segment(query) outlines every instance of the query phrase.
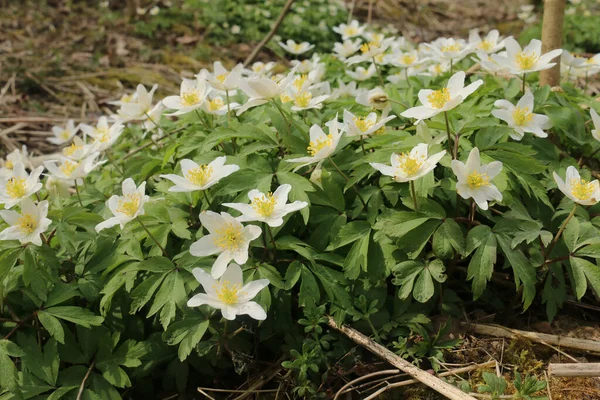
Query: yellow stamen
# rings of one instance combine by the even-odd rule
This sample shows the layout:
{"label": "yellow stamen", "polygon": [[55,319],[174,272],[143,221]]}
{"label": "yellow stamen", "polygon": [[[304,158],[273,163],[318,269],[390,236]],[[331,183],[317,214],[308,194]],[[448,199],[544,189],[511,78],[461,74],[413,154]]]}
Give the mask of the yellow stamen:
{"label": "yellow stamen", "polygon": [[533,68],[539,57],[538,57],[536,53],[531,53],[519,52],[516,57],[516,61],[519,66],[522,70],[527,70]]}
{"label": "yellow stamen", "polygon": [[528,107],[520,108],[516,107],[513,112],[512,115],[516,125],[519,126],[523,126],[530,122],[533,118],[533,114],[530,112]]}
{"label": "yellow stamen", "polygon": [[283,93],[280,95],[280,99],[282,103],[286,103],[291,101],[293,100],[291,96],[287,93]]}
{"label": "yellow stamen", "polygon": [[213,172],[213,168],[207,165],[201,165],[197,168],[191,169],[187,172],[186,177],[192,183],[199,186],[203,186],[208,183],[210,179]]}
{"label": "yellow stamen", "polygon": [[595,190],[594,184],[583,179],[575,179],[577,178],[571,180],[571,194],[576,198],[580,200],[587,200],[591,197]]}
{"label": "yellow stamen", "polygon": [[368,43],[364,43],[360,48],[360,49],[363,54],[368,52],[369,51],[375,50],[379,47],[379,43],[375,41],[372,41]]}
{"label": "yellow stamen", "polygon": [[315,141],[311,141],[308,146],[307,151],[311,156],[315,156],[319,151],[326,147],[328,147],[332,146],[333,142],[333,137],[330,135],[326,135],[316,139]]}
{"label": "yellow stamen", "polygon": [[299,52],[303,50],[303,48],[302,44],[298,43],[300,44],[296,44],[292,45],[292,49],[293,48],[295,52]]}
{"label": "yellow stamen", "polygon": [[181,97],[182,103],[186,106],[192,106],[198,103],[200,100],[199,94],[195,91],[184,93],[183,93]]}
{"label": "yellow stamen", "polygon": [[304,74],[297,77],[295,78],[292,84],[298,91],[300,91],[306,82],[308,78],[309,77],[305,74]]}
{"label": "yellow stamen", "polygon": [[343,30],[345,36],[353,36],[357,34],[358,34],[358,29],[352,26],[349,26],[345,28],[344,31]]}
{"label": "yellow stamen", "polygon": [[68,140],[70,136],[70,132],[66,130],[63,130],[59,135],[62,140]]}
{"label": "yellow stamen", "polygon": [[431,93],[427,96],[427,100],[430,102],[431,106],[437,109],[443,108],[446,103],[450,100],[450,92],[448,88],[443,88],[443,89],[435,91]]}
{"label": "yellow stamen", "polygon": [[403,153],[399,155],[399,164],[397,168],[404,172],[405,175],[410,176],[414,175],[420,171],[422,165],[425,161],[425,156],[421,155],[416,156],[412,156],[408,153]]}
{"label": "yellow stamen", "polygon": [[479,43],[478,47],[483,50],[487,52],[488,52],[493,49],[493,44],[489,41],[487,40],[485,40],[480,43]]}
{"label": "yellow stamen", "polygon": [[260,215],[264,217],[268,217],[273,214],[275,208],[276,200],[271,192],[266,195],[262,194],[256,197],[251,201],[251,205],[254,210]]}
{"label": "yellow stamen", "polygon": [[416,60],[416,56],[412,55],[404,54],[401,59],[403,64],[408,65],[409,65],[413,64]]}
{"label": "yellow stamen", "polygon": [[83,146],[78,146],[74,143],[71,144],[71,145],[63,149],[63,153],[64,155],[69,157],[73,155],[76,151],[83,149]]}
{"label": "yellow stamen", "polygon": [[97,142],[106,143],[110,140],[110,137],[108,128],[96,128],[96,131],[94,137]]}
{"label": "yellow stamen", "polygon": [[37,222],[33,215],[29,214],[23,214],[18,220],[18,226],[21,231],[26,234],[31,234],[34,232],[37,227]]}
{"label": "yellow stamen", "polygon": [[66,176],[70,176],[79,165],[80,164],[76,162],[72,162],[68,160],[63,162],[65,163],[61,166],[59,168]]}
{"label": "yellow stamen", "polygon": [[119,200],[118,205],[116,211],[126,215],[132,217],[138,212],[140,205],[141,201],[141,197],[139,193],[135,193],[131,194],[123,195],[123,199]]}
{"label": "yellow stamen", "polygon": [[366,119],[368,117],[354,117],[353,120],[357,128],[363,133],[369,130],[375,123],[374,121],[370,121]]}
{"label": "yellow stamen", "polygon": [[216,76],[217,81],[221,83],[223,83],[228,76],[229,76],[229,72],[226,72],[226,73]]}
{"label": "yellow stamen", "polygon": [[297,107],[304,108],[308,107],[312,98],[312,94],[309,92],[304,91],[295,96],[294,103]]}
{"label": "yellow stamen", "polygon": [[462,48],[460,44],[458,43],[454,43],[454,44],[442,46],[441,49],[444,52],[457,52],[461,50]]}
{"label": "yellow stamen", "polygon": [[230,224],[225,224],[225,226],[217,230],[216,229],[216,234],[213,243],[224,251],[228,251],[232,252],[238,250],[243,243],[243,233],[241,225],[235,225],[232,223],[228,223]]}
{"label": "yellow stamen", "polygon": [[485,173],[480,173],[477,171],[473,171],[467,178],[467,182],[468,186],[472,189],[476,189],[483,186],[487,186],[490,184],[488,175]]}
{"label": "yellow stamen", "polygon": [[10,160],[7,159],[5,162],[4,167],[8,169],[13,169],[14,167],[14,163]]}
{"label": "yellow stamen", "polygon": [[217,111],[221,109],[224,105],[224,103],[222,99],[217,97],[217,98],[214,99],[209,101],[208,107],[210,111]]}
{"label": "yellow stamen", "polygon": [[128,103],[132,101],[133,97],[132,95],[125,94],[121,97],[120,101],[123,103]]}
{"label": "yellow stamen", "polygon": [[232,284],[231,282],[224,280],[212,286],[216,294],[218,299],[223,303],[227,305],[232,305],[237,303],[240,295],[243,293],[241,292],[242,286],[239,284]]}
{"label": "yellow stamen", "polygon": [[24,197],[27,191],[26,183],[26,179],[13,177],[7,180],[6,189],[7,194],[14,199]]}

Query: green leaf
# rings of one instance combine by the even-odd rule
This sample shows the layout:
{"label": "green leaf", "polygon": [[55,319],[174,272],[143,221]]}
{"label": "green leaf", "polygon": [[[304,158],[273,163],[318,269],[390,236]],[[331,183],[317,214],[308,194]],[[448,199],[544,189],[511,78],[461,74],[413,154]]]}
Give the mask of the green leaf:
{"label": "green leaf", "polygon": [[56,339],[59,343],[64,344],[64,330],[59,320],[50,314],[44,311],[39,311],[37,315],[42,326],[48,331],[50,335]]}
{"label": "green leaf", "polygon": [[600,267],[584,259],[577,257],[571,257],[569,258],[573,273],[576,296],[578,300],[584,295],[587,289],[587,284],[588,280],[596,294],[600,293]]}
{"label": "green leaf", "polygon": [[315,278],[313,274],[308,267],[302,264],[302,269],[301,276],[302,280],[298,300],[300,308],[301,307],[317,304],[320,299],[320,294],[319,287]]}
{"label": "green leaf", "polygon": [[361,269],[366,272],[367,270],[368,254],[370,239],[370,229],[362,235],[353,245],[346,257],[344,263],[344,276],[350,279],[357,279],[360,273]]}
{"label": "green leaf", "polygon": [[331,243],[326,250],[330,251],[346,245],[355,241],[363,237],[369,233],[371,228],[369,223],[366,221],[352,221],[341,228],[337,236],[333,239]]}
{"label": "green leaf", "polygon": [[436,251],[436,246],[438,251],[445,255],[445,257],[441,257],[436,253],[440,258],[447,259],[452,257],[452,252],[447,249],[454,249],[459,254],[464,254],[466,246],[466,241],[463,232],[458,224],[452,219],[446,219],[439,227],[434,234],[433,239],[433,244],[434,254]]}
{"label": "green leaf", "polygon": [[192,318],[188,318],[174,323],[169,326],[162,336],[167,344],[173,346],[179,344],[178,355],[180,361],[184,361],[189,355],[194,348],[200,341],[208,328],[210,321],[203,318],[194,317]]}
{"label": "green leaf", "polygon": [[568,248],[571,252],[575,251],[576,247],[579,237],[579,223],[578,219],[574,217],[575,218],[571,218],[563,232],[563,239]]}
{"label": "green leaf", "polygon": [[43,310],[47,313],[57,318],[77,324],[87,328],[101,325],[104,320],[104,318],[95,314],[89,310],[80,307],[72,306],[56,306]]}
{"label": "green leaf", "polygon": [[478,299],[482,294],[486,286],[492,275],[497,253],[497,243],[495,235],[493,235],[490,228],[486,226],[484,227],[488,229],[479,229],[478,232],[472,234],[478,227],[473,228],[468,234],[467,243],[467,251],[471,248],[477,249],[469,264],[467,274],[467,280],[472,280],[473,300]]}
{"label": "green leaf", "polygon": [[526,310],[531,304],[535,296],[536,290],[535,286],[537,282],[536,276],[537,268],[520,250],[514,249],[510,246],[511,239],[503,235],[497,235],[497,239],[503,252],[507,258],[509,263],[513,269],[515,282],[517,289],[522,283],[523,287],[523,292],[522,297],[524,310]]}

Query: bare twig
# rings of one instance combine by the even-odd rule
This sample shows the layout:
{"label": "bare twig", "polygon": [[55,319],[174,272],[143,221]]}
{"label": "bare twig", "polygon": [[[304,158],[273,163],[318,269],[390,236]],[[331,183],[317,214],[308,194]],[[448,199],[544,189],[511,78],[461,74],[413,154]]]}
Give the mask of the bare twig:
{"label": "bare twig", "polygon": [[84,377],[80,386],[76,400],[81,400],[82,395],[85,387],[86,382],[88,379],[95,365],[95,360],[93,360],[88,369]]}
{"label": "bare twig", "polygon": [[550,376],[573,377],[600,377],[600,363],[550,363],[548,367],[548,373]]}

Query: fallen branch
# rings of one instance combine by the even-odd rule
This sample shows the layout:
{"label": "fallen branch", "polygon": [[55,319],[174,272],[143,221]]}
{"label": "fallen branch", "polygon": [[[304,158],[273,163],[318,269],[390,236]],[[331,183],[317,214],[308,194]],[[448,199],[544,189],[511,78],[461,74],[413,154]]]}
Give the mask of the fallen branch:
{"label": "fallen branch", "polygon": [[600,377],[600,363],[550,363],[548,367],[548,373],[550,376],[569,377]]}
{"label": "fallen branch", "polygon": [[441,394],[452,400],[473,400],[475,398],[463,392],[458,388],[419,368],[382,346],[356,330],[345,326],[338,326],[331,316],[328,321],[329,326],[339,331],[347,336],[352,340],[385,360],[394,366]]}
{"label": "fallen branch", "polygon": [[520,337],[528,339],[535,342],[574,349],[593,353],[600,354],[600,342],[591,340],[581,339],[549,334],[512,329],[496,325],[478,324],[470,324],[469,327],[472,332],[479,334],[510,339],[516,339]]}
{"label": "fallen branch", "polygon": [[295,0],[287,0],[279,16],[270,31],[257,45],[253,50],[251,54],[247,57],[243,64],[245,68],[254,60],[258,53],[268,42],[272,38],[283,21],[292,4]]}

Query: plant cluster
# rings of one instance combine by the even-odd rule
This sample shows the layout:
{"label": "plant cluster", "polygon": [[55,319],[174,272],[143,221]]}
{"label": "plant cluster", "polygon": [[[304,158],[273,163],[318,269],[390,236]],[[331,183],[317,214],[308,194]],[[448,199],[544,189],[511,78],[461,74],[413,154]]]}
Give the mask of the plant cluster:
{"label": "plant cluster", "polygon": [[[551,320],[567,299],[581,300],[600,290],[598,206],[600,187],[592,177],[599,145],[597,104],[568,83],[561,91],[535,85],[536,72],[552,67],[561,50],[542,54],[539,40],[522,47],[512,38],[501,39],[495,30],[483,37],[474,31],[468,40],[443,38],[416,47],[401,37],[387,37],[353,21],[334,28],[341,38],[330,55],[314,53],[310,43],[282,40],[280,46],[297,57],[287,74],[273,74],[274,62],[226,67],[219,62],[181,83],[180,93],[155,101],[156,84],[149,90],[142,84],[113,103],[119,110],[91,125],[69,123],[53,129],[51,142],[63,147],[60,155],[38,167],[23,148],[8,155],[0,172],[0,282],[3,338],[0,342],[0,382],[5,398],[139,398],[194,390],[194,385],[219,379],[239,385],[268,362],[289,369],[297,396],[326,397],[330,376],[339,368],[351,368],[357,357],[346,357],[355,346],[326,328],[328,317],[355,326],[414,362],[437,369],[445,350],[457,344],[445,337],[446,327],[436,333],[427,314],[459,315],[465,301],[498,310],[544,305]],[[529,378],[518,384],[525,397],[542,388]],[[502,382],[487,378],[483,392],[503,394]],[[482,67],[479,74],[465,73],[475,60]]]}

